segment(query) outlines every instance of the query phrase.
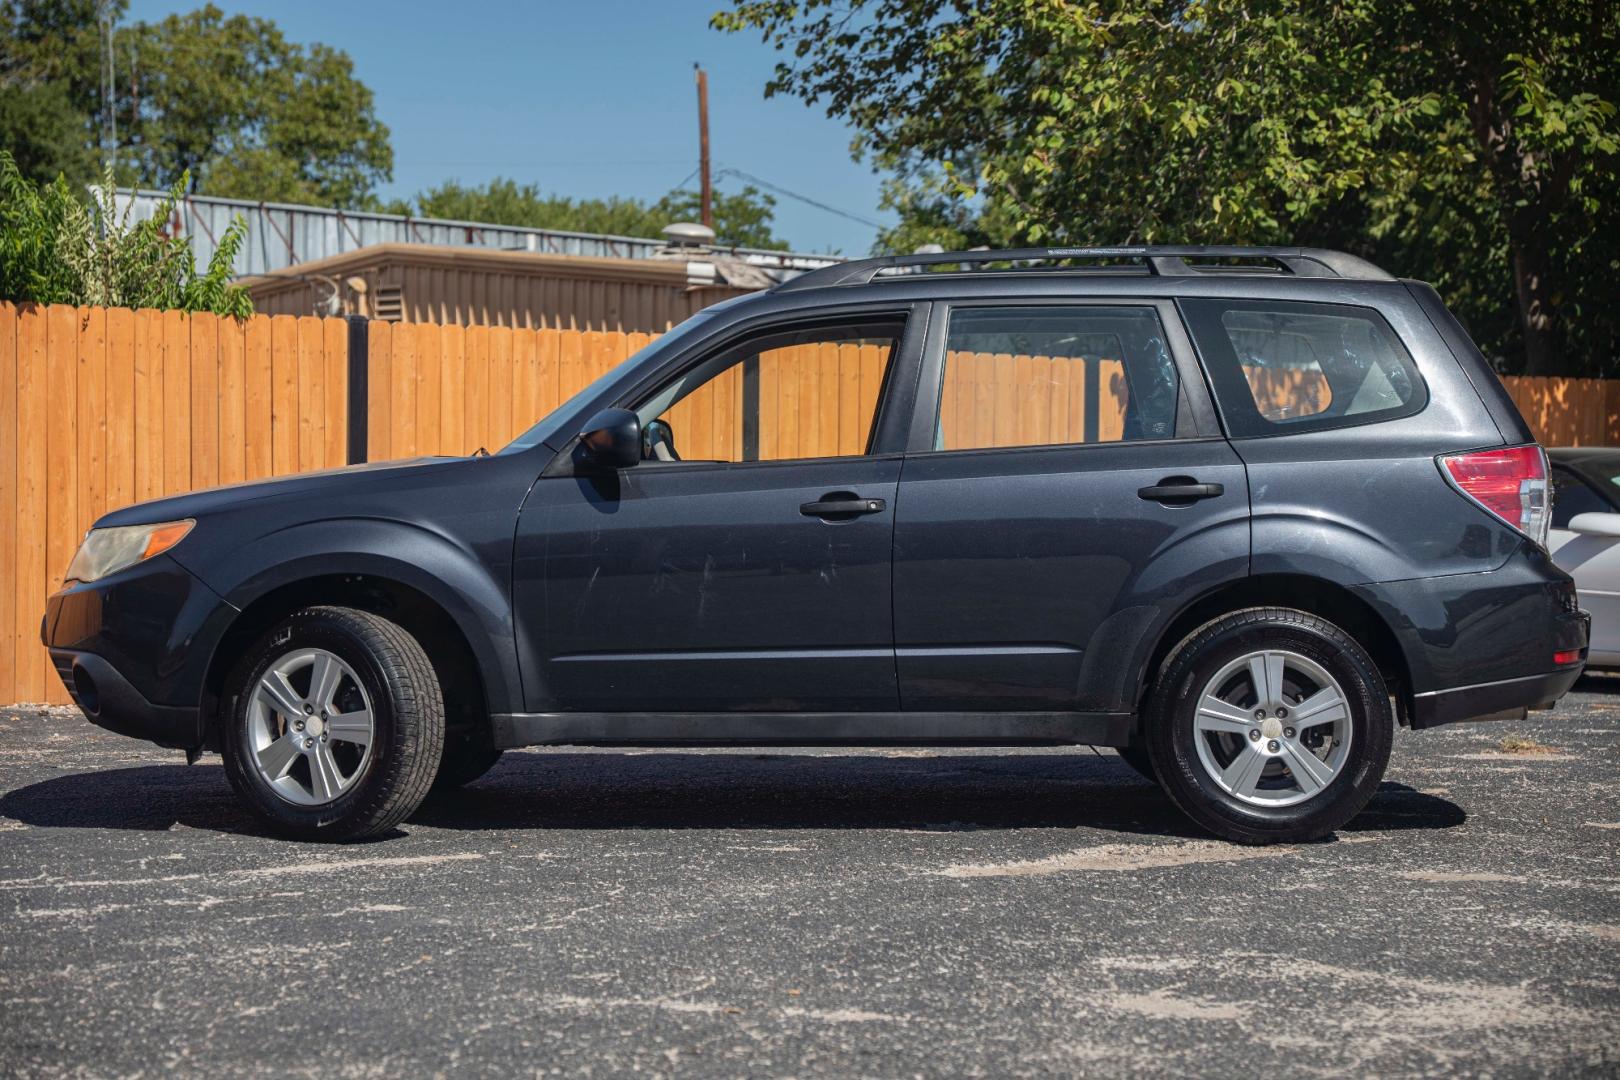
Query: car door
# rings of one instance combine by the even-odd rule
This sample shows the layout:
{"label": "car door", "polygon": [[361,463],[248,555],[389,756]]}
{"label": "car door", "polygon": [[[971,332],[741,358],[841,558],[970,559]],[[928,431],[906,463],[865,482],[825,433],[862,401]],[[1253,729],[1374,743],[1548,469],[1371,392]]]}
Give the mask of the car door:
{"label": "car door", "polygon": [[547,476],[538,481],[519,518],[515,596],[525,657],[526,696],[533,711],[668,712],[894,711],[898,706],[890,599],[892,534],[901,454],[884,446],[885,389],[921,348],[907,333],[910,309],[868,311],[767,326],[674,365],[668,377],[621,404],[637,411],[644,426],[644,461],[609,475]]}
{"label": "car door", "polygon": [[905,710],[1129,710],[1134,690],[1132,652],[1148,633],[1204,589],[1247,573],[1248,496],[1243,465],[1216,429],[1196,364],[1169,306],[1151,300],[1102,303],[964,303],[933,319],[918,396],[917,420],[901,479],[895,538],[895,628],[901,699]]}

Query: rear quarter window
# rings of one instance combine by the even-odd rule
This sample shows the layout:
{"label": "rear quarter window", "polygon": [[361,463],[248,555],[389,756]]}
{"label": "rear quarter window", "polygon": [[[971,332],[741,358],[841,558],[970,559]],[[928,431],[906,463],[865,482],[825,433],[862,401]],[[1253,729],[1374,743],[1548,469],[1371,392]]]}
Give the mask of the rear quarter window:
{"label": "rear quarter window", "polygon": [[1179,302],[1209,375],[1228,431],[1234,437],[1262,436],[1378,422],[1415,414],[1427,403],[1427,393],[1410,355],[1380,313],[1367,307],[1321,303],[1207,299],[1187,299]]}

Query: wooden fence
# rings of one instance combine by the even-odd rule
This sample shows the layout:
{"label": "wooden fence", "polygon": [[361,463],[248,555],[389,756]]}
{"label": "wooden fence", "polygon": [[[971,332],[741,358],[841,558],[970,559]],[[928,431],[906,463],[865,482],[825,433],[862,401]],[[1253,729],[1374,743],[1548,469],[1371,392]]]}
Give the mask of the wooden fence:
{"label": "wooden fence", "polygon": [[[39,644],[40,617],[86,529],[101,514],[132,503],[199,488],[342,465],[349,459],[350,326],[345,319],[281,316],[233,320],[201,314],[0,303],[0,701],[68,701]],[[498,448],[578,389],[652,339],[646,334],[375,323],[367,326],[365,456],[372,460]],[[955,356],[944,387],[945,435],[951,445],[1007,445],[1044,432],[1047,439],[1119,438],[1125,395],[1114,360],[1088,364],[1044,357]],[[756,451],[766,459],[857,452],[878,396],[885,356],[876,346],[797,346],[761,356]],[[1525,417],[1547,445],[1620,445],[1620,380],[1506,379]],[[684,456],[739,457],[743,390],[735,373],[682,402],[671,415]]]}

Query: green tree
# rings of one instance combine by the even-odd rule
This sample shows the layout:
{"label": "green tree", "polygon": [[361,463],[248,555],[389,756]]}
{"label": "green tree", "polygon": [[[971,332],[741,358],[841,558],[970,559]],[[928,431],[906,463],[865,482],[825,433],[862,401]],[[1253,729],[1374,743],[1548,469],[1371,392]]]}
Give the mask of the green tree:
{"label": "green tree", "polygon": [[1620,234],[1620,119],[1620,4],[1595,0],[1343,0],[1328,6],[1296,0],[983,0],[740,0],[713,20],[721,30],[755,30],[785,54],[765,92],[797,95],[852,123],[855,151],[901,178],[888,196],[903,224],[885,239],[893,245],[928,236],[1005,244],[1098,242],[1319,243],[1348,248],[1435,283],[1487,348],[1528,373],[1611,371],[1620,344],[1614,235]]}
{"label": "green tree", "polygon": [[99,105],[99,46],[95,0],[0,0],[0,147],[9,148],[24,175],[43,182],[63,172],[72,184],[88,183],[98,172],[95,144],[99,133],[92,120]]}
{"label": "green tree", "polygon": [[[581,198],[544,194],[537,184],[520,184],[512,179],[498,177],[481,186],[466,186],[452,180],[419,193],[414,200],[385,206],[389,211],[417,216],[560,230],[658,238],[666,225],[678,221],[697,221],[700,214],[700,194],[686,189],[674,190],[652,204],[627,197]],[[714,193],[714,213],[717,244],[725,246],[785,249],[787,245],[771,232],[775,198],[750,185],[734,193]]]}
{"label": "green tree", "polygon": [[[372,92],[356,77],[350,57],[324,45],[290,43],[271,20],[226,14],[211,5],[156,22],[117,27],[112,39],[115,75],[112,111],[118,133],[117,174],[124,182],[165,188],[187,173],[195,190],[212,194],[343,207],[366,206],[376,185],[391,178],[392,158],[388,129],[377,119]],[[87,183],[98,175],[106,113],[101,80],[102,43],[95,0],[0,0],[0,145],[11,149],[24,175],[41,183],[62,172],[73,185]],[[115,22],[125,9],[120,1],[111,10]]]}
{"label": "green tree", "polygon": [[128,78],[119,80],[119,111],[130,120],[120,128],[123,150],[136,176],[166,186],[189,171],[197,191],[218,195],[343,207],[363,206],[377,184],[391,179],[393,159],[388,130],[376,116],[372,92],[355,77],[352,60],[344,53],[319,44],[305,46],[289,42],[271,20],[223,13],[211,4],[188,14],[170,16],[157,23],[139,23],[123,31],[133,58]]}

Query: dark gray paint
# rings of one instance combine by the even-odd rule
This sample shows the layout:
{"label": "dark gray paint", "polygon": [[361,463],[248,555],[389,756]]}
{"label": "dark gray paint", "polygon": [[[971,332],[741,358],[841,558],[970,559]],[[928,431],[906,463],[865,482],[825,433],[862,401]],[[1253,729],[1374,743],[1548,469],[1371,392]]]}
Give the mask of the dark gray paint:
{"label": "dark gray paint", "polygon": [[[453,618],[478,662],[491,712],[774,710],[788,729],[793,711],[869,712],[875,737],[905,709],[1019,709],[1099,714],[1134,704],[1151,655],[1186,606],[1252,575],[1284,573],[1349,589],[1374,609],[1397,640],[1415,686],[1426,693],[1548,671],[1550,643],[1584,639],[1569,580],[1534,547],[1449,488],[1434,461],[1438,453],[1524,441],[1529,435],[1480,358],[1426,288],[1409,282],[1263,275],[1019,274],[915,274],[856,287],[790,289],[731,301],[601,380],[538,429],[536,442],[487,459],[431,460],[356,468],[156,501],[107,515],[104,525],[197,517],[198,526],[173,556],[53,597],[51,643],[65,651],[115,655],[118,642],[163,642],[120,654],[130,683],[153,704],[200,709],[203,677],[235,612],[289,581],[335,573],[393,578],[425,593]],[[922,343],[952,302],[1156,302],[1163,312],[1189,296],[1328,301],[1376,307],[1406,342],[1430,391],[1424,411],[1384,424],[1225,443],[1183,328],[1171,313],[1164,327],[1184,376],[1183,429],[1206,440],[938,455],[926,452],[938,379]],[[790,320],[909,312],[869,459],[738,466],[638,466],[608,478],[574,477],[571,434],[600,409],[625,404],[744,333]],[[1172,474],[1224,484],[1223,497],[1175,510],[1141,503],[1133,491]],[[800,516],[799,504],[839,490],[886,500],[886,513],[836,525]]]}

